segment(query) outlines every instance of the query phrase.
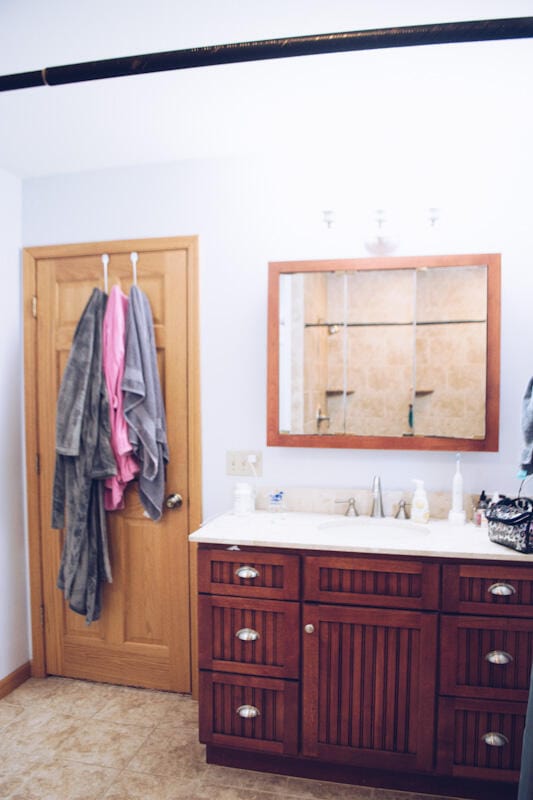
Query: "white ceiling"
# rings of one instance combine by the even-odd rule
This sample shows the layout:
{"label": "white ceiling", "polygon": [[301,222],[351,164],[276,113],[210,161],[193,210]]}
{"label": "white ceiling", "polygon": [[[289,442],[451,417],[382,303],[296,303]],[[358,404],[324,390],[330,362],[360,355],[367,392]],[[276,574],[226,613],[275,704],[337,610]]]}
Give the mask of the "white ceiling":
{"label": "white ceiling", "polygon": [[[531,91],[533,39],[519,42],[444,46],[310,57],[214,67],[56,87],[43,87],[0,94],[0,167],[23,178],[117,166],[290,149],[296,152],[319,148],[323,155],[341,147],[386,149],[402,140],[402,118],[420,119],[428,154],[431,150],[431,125],[450,123],[440,117],[444,94],[465,110],[489,102],[496,91],[501,102]],[[0,75],[64,64],[220,43],[418,23],[533,15],[533,0],[391,0],[196,0],[153,0],[148,4],[139,0],[0,0]],[[445,79],[451,60],[464,60],[464,80],[453,86]],[[383,138],[376,142],[376,124],[365,138],[364,121],[379,119]],[[512,92],[501,65],[515,62]],[[495,57],[486,61],[487,47]]]}

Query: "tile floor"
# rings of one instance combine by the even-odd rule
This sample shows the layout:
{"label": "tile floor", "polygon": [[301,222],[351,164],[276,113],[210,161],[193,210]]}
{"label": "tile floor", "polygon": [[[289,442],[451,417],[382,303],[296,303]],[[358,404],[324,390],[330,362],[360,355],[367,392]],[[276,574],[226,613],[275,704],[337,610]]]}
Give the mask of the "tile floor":
{"label": "tile floor", "polygon": [[205,764],[204,747],[198,743],[197,703],[188,696],[52,677],[43,680],[31,679],[0,701],[0,800],[181,800],[344,800],[433,800],[430,796],[320,782],[227,768]]}

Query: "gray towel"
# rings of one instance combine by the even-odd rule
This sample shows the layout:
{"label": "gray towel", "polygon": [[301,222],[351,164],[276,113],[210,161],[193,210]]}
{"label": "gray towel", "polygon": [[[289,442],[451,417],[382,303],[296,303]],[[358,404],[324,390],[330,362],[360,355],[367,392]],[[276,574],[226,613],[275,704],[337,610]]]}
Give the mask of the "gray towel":
{"label": "gray towel", "polygon": [[103,505],[103,478],[116,474],[116,467],[110,443],[110,428],[109,407],[102,367],[102,323],[107,297],[98,289],[94,289],[77,326],[58,396],[56,430],[56,458],[52,506],[52,528],[64,528],[66,511],[66,532],[57,584],[58,588],[62,589],[71,609],[86,616],[87,624],[99,618],[101,609],[101,587],[103,582],[112,580],[108,551],[106,523]]}
{"label": "gray towel", "polygon": [[524,475],[529,475],[533,473],[533,377],[529,382],[526,389],[522,403],[522,415],[521,422],[524,441],[520,462],[522,471]]}
{"label": "gray towel", "polygon": [[138,484],[140,500],[151,520],[159,520],[162,514],[165,489],[165,465],[169,459],[166,429],[166,419],[158,369],[152,315],[148,299],[138,287],[131,286],[126,324],[126,340],[125,369],[122,384],[124,395],[124,413],[129,431],[129,439],[140,464]]}

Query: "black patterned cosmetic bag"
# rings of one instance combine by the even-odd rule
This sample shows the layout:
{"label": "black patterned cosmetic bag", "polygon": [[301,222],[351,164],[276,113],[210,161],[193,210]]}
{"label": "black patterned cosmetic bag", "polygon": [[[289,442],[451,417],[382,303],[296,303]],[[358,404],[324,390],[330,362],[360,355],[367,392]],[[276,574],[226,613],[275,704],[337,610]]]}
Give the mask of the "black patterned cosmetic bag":
{"label": "black patterned cosmetic bag", "polygon": [[489,540],[523,553],[533,553],[533,501],[525,497],[512,498],[504,498],[488,507],[487,514]]}

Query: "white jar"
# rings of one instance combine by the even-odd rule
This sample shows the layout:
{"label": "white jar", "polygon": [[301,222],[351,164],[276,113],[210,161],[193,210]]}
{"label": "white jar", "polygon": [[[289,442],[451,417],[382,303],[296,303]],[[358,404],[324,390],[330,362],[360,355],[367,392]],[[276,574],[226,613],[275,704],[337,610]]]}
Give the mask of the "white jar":
{"label": "white jar", "polygon": [[255,509],[254,496],[251,485],[243,482],[241,483],[237,483],[234,490],[234,515],[244,515],[252,513]]}

